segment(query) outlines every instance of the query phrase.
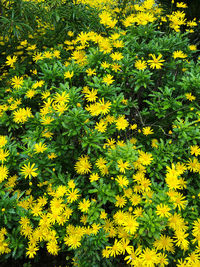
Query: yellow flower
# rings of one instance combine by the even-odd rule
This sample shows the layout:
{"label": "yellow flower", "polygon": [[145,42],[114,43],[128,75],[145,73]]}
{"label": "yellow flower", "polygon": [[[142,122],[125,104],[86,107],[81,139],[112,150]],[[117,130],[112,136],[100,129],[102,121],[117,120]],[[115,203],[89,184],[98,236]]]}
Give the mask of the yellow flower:
{"label": "yellow flower", "polygon": [[33,59],[33,61],[37,62],[38,61],[43,59],[44,57],[43,58],[42,53],[36,53],[38,54],[34,54]]}
{"label": "yellow flower", "polygon": [[102,212],[101,210],[100,218],[102,219],[106,219],[107,218],[107,214],[104,209]]}
{"label": "yellow flower", "polygon": [[39,168],[34,168],[35,164],[34,162],[31,166],[29,161],[27,165],[25,163],[24,165],[21,169],[22,174],[25,176],[26,179],[28,176],[29,180],[31,177],[35,177],[39,174],[35,172],[37,171],[36,170]]}
{"label": "yellow flower", "polygon": [[17,61],[17,56],[13,56],[13,58],[10,57],[12,56],[7,56],[6,59],[7,59],[6,64],[7,65],[11,67],[13,67],[15,62]]}
{"label": "yellow flower", "polygon": [[123,48],[124,46],[124,44],[122,40],[117,40],[113,42],[113,46],[117,48]]}
{"label": "yellow flower", "polygon": [[62,103],[53,104],[53,107],[56,112],[58,112],[58,115],[61,116],[64,112],[68,110],[68,106],[64,103],[60,102]]}
{"label": "yellow flower", "polygon": [[117,22],[118,21],[114,19],[114,21],[112,18],[110,13],[106,11],[104,11],[99,15],[100,19],[100,23],[108,27],[113,28],[114,28]]}
{"label": "yellow flower", "polygon": [[116,63],[115,63],[111,65],[112,70],[116,72],[120,70],[120,65],[119,65]]}
{"label": "yellow flower", "polygon": [[163,217],[168,217],[172,214],[169,213],[170,209],[168,205],[162,204],[158,205],[157,204],[156,210],[157,208],[156,213],[157,215],[162,218]]}
{"label": "yellow flower", "polygon": [[4,136],[0,135],[0,148],[5,146],[7,143],[7,141],[6,136]]}
{"label": "yellow flower", "polygon": [[198,145],[194,145],[196,146],[191,146],[190,148],[191,150],[190,154],[191,152],[191,155],[195,155],[196,156],[200,155],[200,149]]}
{"label": "yellow flower", "polygon": [[196,21],[196,19],[195,17],[192,21],[188,21],[187,24],[188,27],[194,27],[198,25]]}
{"label": "yellow flower", "polygon": [[42,153],[47,149],[46,144],[44,144],[41,142],[37,143],[36,143],[34,147],[35,153]]}
{"label": "yellow flower", "polygon": [[190,45],[189,48],[192,52],[193,51],[197,50],[197,49],[196,45]]}
{"label": "yellow flower", "polygon": [[186,93],[185,95],[188,100],[192,102],[192,101],[196,99],[197,98],[190,93]]}
{"label": "yellow flower", "polygon": [[79,234],[72,234],[74,235],[67,236],[64,238],[65,244],[68,246],[70,246],[70,248],[75,249],[81,246],[81,242],[79,241],[81,241],[81,237],[83,237]]}
{"label": "yellow flower", "polygon": [[156,139],[152,139],[152,143],[151,146],[157,148],[158,148],[158,140]]}
{"label": "yellow flower", "polygon": [[78,40],[81,44],[82,45],[88,44],[87,43],[88,39],[89,41],[89,36],[87,32],[81,32],[77,37],[76,41],[78,42]]}
{"label": "yellow flower", "polygon": [[90,182],[96,181],[99,180],[100,177],[99,177],[98,173],[92,173],[89,178]]}
{"label": "yellow flower", "polygon": [[130,264],[132,266],[138,259],[138,257],[142,252],[141,246],[139,246],[134,252],[134,248],[133,247],[129,253],[128,253],[129,255],[125,257],[125,259],[123,260],[127,261],[127,264]]}
{"label": "yellow flower", "polygon": [[127,177],[120,175],[119,174],[115,180],[118,182],[119,186],[123,188],[128,186],[129,182],[129,179],[128,181]]}
{"label": "yellow flower", "polygon": [[28,41],[26,40],[22,41],[21,41],[20,45],[25,46],[28,44]]}
{"label": "yellow flower", "polygon": [[159,262],[159,253],[158,255],[155,249],[153,249],[145,248],[140,256],[141,262],[142,263],[141,266],[147,266],[151,267],[156,266]]}
{"label": "yellow flower", "polygon": [[81,203],[80,201],[78,207],[82,212],[86,212],[87,213],[89,208],[91,204],[89,200],[83,199],[83,200]]}
{"label": "yellow flower", "polygon": [[11,83],[14,89],[18,89],[22,87],[23,83],[23,77],[19,77],[15,76],[11,79],[12,83]]}
{"label": "yellow flower", "polygon": [[106,62],[102,62],[101,64],[102,68],[104,68],[105,69],[110,67],[110,64]]}
{"label": "yellow flower", "polygon": [[100,157],[96,162],[95,165],[96,163],[96,165],[100,170],[105,168],[107,163],[107,162],[104,158]]}
{"label": "yellow flower", "polygon": [[37,70],[36,69],[32,71],[33,73],[33,74],[37,75]]}
{"label": "yellow flower", "polygon": [[14,111],[13,116],[14,116],[13,120],[15,121],[13,122],[19,123],[23,123],[27,121],[28,119],[28,118],[32,117],[31,109],[29,108],[19,108],[18,110]]}
{"label": "yellow flower", "polygon": [[60,51],[59,50],[55,50],[53,53],[54,57],[55,57],[59,59],[61,58],[60,55]]}
{"label": "yellow flower", "polygon": [[138,162],[145,166],[149,165],[153,159],[152,154],[150,153],[146,153],[142,151],[139,151],[139,155]]}
{"label": "yellow flower", "polygon": [[50,92],[49,91],[45,91],[41,93],[42,97],[42,99],[44,99],[48,98],[49,95],[50,97]]}
{"label": "yellow flower", "polygon": [[114,198],[116,198],[116,202],[115,205],[116,207],[120,207],[121,208],[125,206],[127,201],[125,197],[124,196],[120,196],[118,195]]}
{"label": "yellow flower", "polygon": [[88,102],[95,102],[98,97],[97,98],[97,94],[98,90],[92,88],[91,92],[89,89],[85,94],[85,97]]}
{"label": "yellow flower", "polygon": [[95,129],[102,133],[106,131],[107,127],[107,125],[103,119],[102,119],[98,122],[96,122]]}
{"label": "yellow flower", "polygon": [[64,73],[64,78],[67,79],[67,78],[71,79],[73,76],[74,74],[73,70],[70,74],[70,71],[68,71]]}
{"label": "yellow flower", "polygon": [[108,74],[103,78],[103,82],[107,84],[108,85],[112,84],[114,82],[113,77],[112,75]]}
{"label": "yellow flower", "polygon": [[66,194],[67,198],[67,201],[70,203],[72,203],[77,200],[80,196],[81,195],[77,193],[79,193],[78,189],[76,189],[72,188],[71,190],[67,190]]}
{"label": "yellow flower", "polygon": [[96,69],[92,69],[90,68],[86,70],[87,75],[89,76],[96,75]]}
{"label": "yellow flower", "polygon": [[151,127],[144,127],[142,130],[144,135],[147,135],[145,136],[152,134],[153,134],[153,129],[152,131]]}
{"label": "yellow flower", "polygon": [[33,98],[36,93],[37,95],[37,91],[32,89],[29,89],[26,93],[26,97],[31,99],[32,98]]}
{"label": "yellow flower", "polygon": [[31,45],[26,48],[28,50],[26,51],[31,51],[36,49],[36,45],[34,44],[35,45]]}
{"label": "yellow flower", "polygon": [[166,61],[161,59],[162,55],[159,55],[156,59],[156,56],[152,54],[149,55],[152,57],[152,60],[148,60],[147,62],[149,63],[151,69],[152,68],[161,69],[161,67],[163,64],[162,62]]}
{"label": "yellow flower", "polygon": [[54,153],[52,153],[48,155],[48,158],[51,159],[57,158],[57,155]]}
{"label": "yellow flower", "polygon": [[111,257],[115,257],[120,254],[122,254],[123,248],[121,242],[119,240],[115,239],[113,246],[107,246],[106,249],[107,251]]}
{"label": "yellow flower", "polygon": [[125,170],[128,169],[129,169],[129,163],[127,162],[123,162],[121,158],[120,160],[117,161],[119,170],[121,171],[119,172],[125,173]]}
{"label": "yellow flower", "polygon": [[47,246],[47,250],[51,255],[55,255],[54,256],[58,254],[59,248],[58,243],[57,245],[57,240],[51,240],[47,243],[46,248]]}
{"label": "yellow flower", "polygon": [[185,238],[188,237],[189,234],[185,233],[185,231],[181,229],[179,229],[175,231],[175,234],[174,241],[176,244],[176,246],[178,246],[183,250],[185,251],[188,250],[189,245],[189,241]]}
{"label": "yellow flower", "polygon": [[124,230],[128,233],[132,235],[136,233],[134,232],[136,232],[139,225],[139,224],[136,220],[131,214],[127,214],[126,218],[127,219],[123,221],[122,224],[124,228]]}
{"label": "yellow flower", "polygon": [[184,196],[180,193],[179,192],[175,192],[174,196],[170,197],[170,199],[173,203],[176,209],[177,206],[179,210],[184,209],[185,209],[187,202],[187,200],[185,200],[185,196]]}
{"label": "yellow flower", "polygon": [[174,59],[179,58],[185,58],[188,56],[181,51],[179,50],[173,52],[173,57]]}
{"label": "yellow flower", "polygon": [[127,120],[126,120],[124,115],[120,116],[115,122],[116,124],[116,128],[119,130],[125,130],[128,126],[129,124]]}
{"label": "yellow flower", "polygon": [[87,57],[85,51],[81,50],[76,50],[78,51],[74,51],[72,54],[72,60],[73,58],[76,62],[78,64],[82,66],[86,64],[87,62]]}
{"label": "yellow flower", "polygon": [[75,169],[78,174],[87,174],[88,172],[92,172],[90,171],[91,167],[91,163],[89,161],[89,157],[87,155],[83,156],[83,155],[80,157],[79,158],[75,165]]}
{"label": "yellow flower", "polygon": [[2,149],[0,149],[0,160],[2,163],[2,165],[5,160],[6,162],[6,157],[10,156],[9,155],[9,151],[5,150],[5,151]]}
{"label": "yellow flower", "polygon": [[65,92],[59,93],[61,94],[57,93],[56,94],[54,97],[56,103],[59,102],[57,103],[62,102],[69,102],[69,94],[64,91]]}
{"label": "yellow flower", "polygon": [[50,59],[54,56],[53,55],[50,51],[46,51],[45,53],[44,51],[43,58],[46,58]]}
{"label": "yellow flower", "polygon": [[35,258],[33,257],[37,254],[35,253],[40,249],[34,244],[29,243],[29,245],[27,249],[26,255],[30,258]]}
{"label": "yellow flower", "polygon": [[187,8],[187,4],[186,4],[183,2],[177,2],[176,4],[177,8]]}
{"label": "yellow flower", "polygon": [[123,57],[122,53],[118,52],[114,52],[116,53],[113,53],[110,55],[111,57],[114,61],[118,61],[122,59]]}
{"label": "yellow flower", "polygon": [[44,84],[45,82],[43,80],[39,80],[41,81],[38,81],[32,85],[33,90],[34,89],[37,89],[39,86],[41,88]]}
{"label": "yellow flower", "polygon": [[102,98],[102,100],[101,98],[97,104],[98,112],[98,113],[102,113],[104,115],[108,113],[111,107],[109,106],[111,106],[111,102],[110,101],[104,102],[104,98]]}
{"label": "yellow flower", "polygon": [[[45,125],[49,125],[53,120],[54,122],[54,119],[48,116],[45,117],[44,115],[42,118],[41,116],[41,124]],[[44,136],[44,135],[43,134],[43,136]]]}
{"label": "yellow flower", "polygon": [[146,61],[138,60],[135,62],[135,67],[139,70],[143,70],[147,68],[147,64]]}
{"label": "yellow flower", "polygon": [[73,37],[74,36],[74,32],[70,31],[67,32],[68,36]]}
{"label": "yellow flower", "polygon": [[[184,220],[181,216],[180,214],[174,213],[176,214],[172,215],[168,218],[169,226],[171,228],[175,231],[181,229],[186,230],[187,228],[185,224]],[[174,192],[175,191],[171,192],[174,193]]]}
{"label": "yellow flower", "polygon": [[187,169],[194,172],[200,172],[200,163],[197,158],[194,158],[193,161],[190,157],[187,164]]}
{"label": "yellow flower", "polygon": [[0,183],[5,180],[8,176],[8,168],[6,166],[2,165],[0,167]]}

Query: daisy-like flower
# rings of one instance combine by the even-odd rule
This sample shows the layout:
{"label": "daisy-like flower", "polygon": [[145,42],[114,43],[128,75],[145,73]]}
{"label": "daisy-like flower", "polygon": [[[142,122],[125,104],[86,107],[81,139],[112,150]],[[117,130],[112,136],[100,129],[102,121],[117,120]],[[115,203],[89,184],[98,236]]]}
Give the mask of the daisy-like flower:
{"label": "daisy-like flower", "polygon": [[190,147],[191,153],[190,151],[191,155],[195,155],[196,156],[200,155],[200,149],[198,145],[195,145]]}
{"label": "daisy-like flower", "polygon": [[119,170],[121,171],[119,172],[125,173],[126,170],[129,169],[129,163],[125,161],[124,163],[122,159],[121,159],[117,161]]}
{"label": "daisy-like flower", "polygon": [[72,189],[67,190],[66,194],[67,198],[67,201],[70,203],[72,203],[77,200],[80,196],[81,195],[77,193],[79,193],[78,189],[76,189],[72,188]]}
{"label": "daisy-like flower", "polygon": [[160,205],[157,205],[156,210],[157,208],[156,213],[157,215],[162,218],[163,217],[169,217],[170,215],[169,210],[170,212],[170,210],[169,206],[161,203]]}
{"label": "daisy-like flower", "polygon": [[161,67],[163,64],[162,62],[166,61],[162,59],[161,60],[162,56],[161,53],[156,59],[156,56],[152,54],[149,55],[153,58],[152,59],[147,61],[149,64],[151,69],[152,68],[161,69]]}
{"label": "daisy-like flower", "polygon": [[89,178],[90,182],[93,182],[99,180],[100,177],[99,177],[98,173],[92,173]]}
{"label": "daisy-like flower", "polygon": [[74,74],[73,70],[70,74],[70,71],[68,71],[64,73],[64,78],[67,79],[67,78],[71,79],[73,76]]}
{"label": "daisy-like flower", "polygon": [[89,157],[87,155],[83,156],[83,155],[80,157],[79,158],[75,165],[75,169],[78,174],[85,174],[91,172],[90,170],[91,168],[91,163],[89,161]]}
{"label": "daisy-like flower", "polygon": [[33,59],[35,62],[36,62],[43,59],[44,58],[42,54],[43,53],[36,53],[38,54],[34,54]]}
{"label": "daisy-like flower", "polygon": [[114,82],[113,77],[112,75],[108,74],[103,78],[103,82],[107,84],[108,85],[112,84]]}
{"label": "daisy-like flower", "polygon": [[96,69],[92,69],[90,68],[86,70],[87,75],[89,76],[96,75]]}
{"label": "daisy-like flower", "polygon": [[47,149],[46,144],[44,144],[41,142],[37,143],[36,143],[34,147],[35,153],[42,153]]}
{"label": "daisy-like flower", "polygon": [[89,208],[91,204],[89,200],[83,199],[83,201],[81,202],[79,202],[79,206],[78,207],[82,212],[86,212],[87,213]]}
{"label": "daisy-like flower", "polygon": [[119,130],[125,130],[128,126],[129,124],[127,120],[126,120],[124,115],[120,116],[117,120],[116,118],[115,124],[116,122],[116,128]]}
{"label": "daisy-like flower", "polygon": [[0,167],[0,183],[8,177],[8,170],[6,166],[2,165]]}
{"label": "daisy-like flower", "polygon": [[0,160],[3,164],[5,160],[6,162],[6,157],[10,156],[9,155],[9,151],[1,149],[0,150]]}
{"label": "daisy-like flower", "polygon": [[7,140],[6,136],[4,136],[0,135],[0,148],[5,146],[8,141]]}
{"label": "daisy-like flower", "polygon": [[26,179],[28,176],[29,180],[31,177],[35,177],[39,174],[35,172],[37,171],[36,170],[39,168],[35,168],[35,163],[34,163],[31,165],[29,161],[27,165],[25,163],[24,165],[21,169],[21,173],[25,176]]}
{"label": "daisy-like flower", "polygon": [[97,90],[92,88],[91,92],[89,89],[85,94],[85,97],[88,102],[95,102],[98,97],[97,98],[97,93],[98,91]]}
{"label": "daisy-like flower", "polygon": [[173,57],[174,59],[179,58],[185,58],[188,56],[185,54],[180,50],[178,50],[173,52]]}
{"label": "daisy-like flower", "polygon": [[186,93],[185,95],[188,100],[192,102],[192,101],[196,99],[197,98],[190,93]]}
{"label": "daisy-like flower", "polygon": [[14,67],[14,64],[17,60],[17,56],[12,56],[14,57],[8,56],[5,58],[7,59],[6,64],[7,65],[11,67]]}
{"label": "daisy-like flower", "polygon": [[147,64],[146,61],[138,60],[135,62],[135,67],[139,70],[143,70],[147,68]]}
{"label": "daisy-like flower", "polygon": [[106,62],[102,62],[101,65],[101,67],[105,69],[110,67],[110,64]]}
{"label": "daisy-like flower", "polygon": [[153,134],[153,129],[152,131],[151,127],[144,127],[142,130],[144,135],[146,135],[146,136],[150,134]]}
{"label": "daisy-like flower", "polygon": [[196,51],[197,50],[197,46],[195,45],[190,45],[189,48],[191,51]]}
{"label": "daisy-like flower", "polygon": [[15,76],[10,80],[12,81],[11,84],[12,85],[14,89],[18,89],[22,87],[23,83],[23,77],[19,77]]}
{"label": "daisy-like flower", "polygon": [[115,61],[115,60],[118,61],[122,59],[123,57],[122,53],[118,52],[113,53],[111,54],[111,58]]}
{"label": "daisy-like flower", "polygon": [[186,4],[183,2],[179,2],[177,3],[176,4],[177,8],[187,8],[187,4]]}

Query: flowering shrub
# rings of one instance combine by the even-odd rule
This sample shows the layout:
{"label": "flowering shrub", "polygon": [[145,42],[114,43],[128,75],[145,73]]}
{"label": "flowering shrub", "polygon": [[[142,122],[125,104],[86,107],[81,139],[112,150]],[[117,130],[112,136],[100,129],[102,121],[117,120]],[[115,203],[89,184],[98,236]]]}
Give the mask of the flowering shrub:
{"label": "flowering shrub", "polygon": [[[95,7],[100,14],[96,19],[102,26],[102,32],[92,30],[82,31],[69,31],[64,42],[55,44],[52,48],[38,48],[33,38],[19,40],[21,53],[8,54],[5,50],[4,73],[2,77],[0,111],[1,125],[0,142],[0,251],[2,263],[9,259],[28,259],[32,262],[39,261],[43,250],[56,257],[63,253],[67,256],[65,264],[73,266],[117,266],[124,264],[131,266],[200,266],[200,216],[198,207],[200,203],[200,164],[199,159],[200,119],[199,102],[200,66],[199,61],[193,60],[193,54],[197,52],[196,46],[189,43],[188,35],[195,25],[187,23],[182,9],[167,15],[153,0],[145,0],[144,2],[133,4],[129,2],[125,5],[109,2],[107,10],[103,9],[104,3]],[[188,26],[187,32],[181,33],[181,26]],[[94,3],[78,1],[85,5]]]}

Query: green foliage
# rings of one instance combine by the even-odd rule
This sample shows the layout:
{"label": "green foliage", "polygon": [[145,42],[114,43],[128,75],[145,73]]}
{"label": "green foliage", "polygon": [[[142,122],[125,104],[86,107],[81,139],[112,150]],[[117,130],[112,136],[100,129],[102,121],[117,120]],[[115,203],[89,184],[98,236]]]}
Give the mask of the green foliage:
{"label": "green foliage", "polygon": [[[35,265],[45,254],[57,258],[64,254],[64,266],[69,262],[74,266],[117,266],[126,265],[149,266],[180,265],[183,261],[186,266],[199,264],[199,243],[200,165],[199,159],[200,151],[199,143],[200,137],[200,107],[199,103],[200,65],[196,55],[198,51],[190,42],[192,26],[184,21],[184,14],[180,12],[167,15],[152,1],[122,1],[101,3],[88,1],[79,3],[72,1],[31,1],[13,0],[1,6],[0,43],[2,70],[0,90],[0,251],[3,264],[8,259],[18,259],[29,258]],[[193,254],[197,255],[197,259],[193,260]],[[181,32],[186,26],[187,32]],[[182,14],[183,19],[177,18]]]}

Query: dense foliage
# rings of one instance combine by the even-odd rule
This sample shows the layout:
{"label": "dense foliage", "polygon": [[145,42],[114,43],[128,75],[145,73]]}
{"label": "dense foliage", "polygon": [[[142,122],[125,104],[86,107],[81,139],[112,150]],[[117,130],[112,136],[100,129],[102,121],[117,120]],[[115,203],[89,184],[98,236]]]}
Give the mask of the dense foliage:
{"label": "dense foliage", "polygon": [[184,2],[176,4],[176,10],[168,13],[152,0],[138,1],[60,1],[13,0],[1,2],[1,23],[0,50],[1,54],[0,123],[0,263],[5,263],[9,260],[23,260],[31,264],[40,261],[44,251],[55,257],[66,255],[62,266],[137,266],[200,266],[200,148],[199,144],[200,136],[200,64],[196,43],[191,43],[191,35],[199,25],[197,19],[187,21],[184,11],[187,6]]}

